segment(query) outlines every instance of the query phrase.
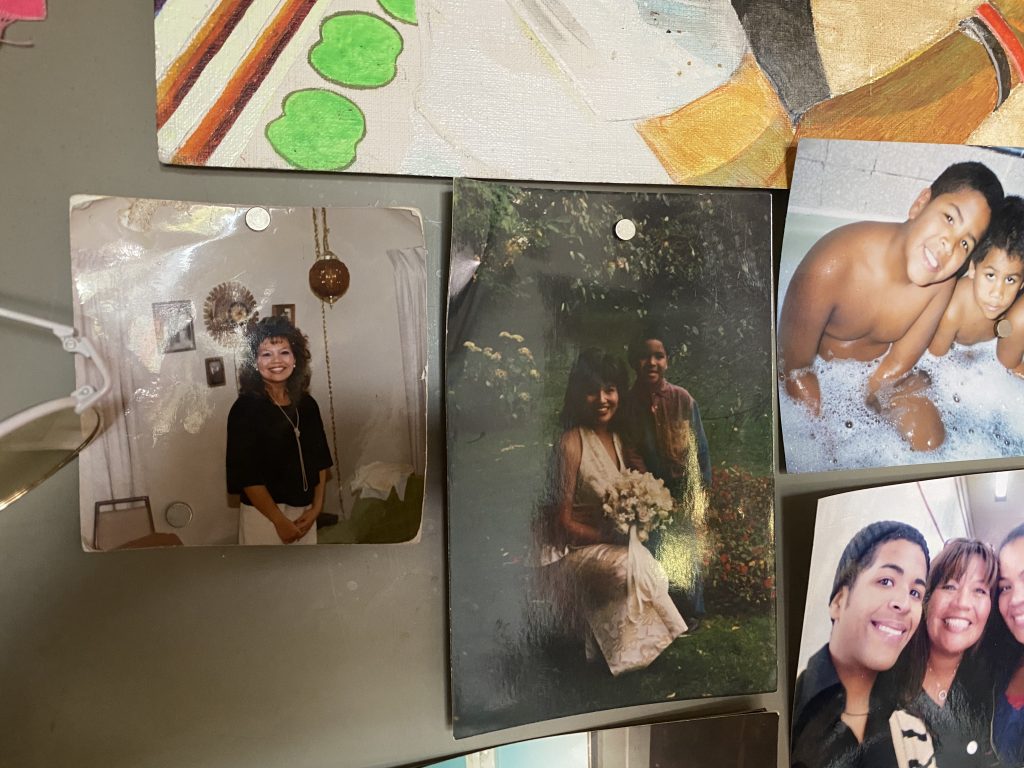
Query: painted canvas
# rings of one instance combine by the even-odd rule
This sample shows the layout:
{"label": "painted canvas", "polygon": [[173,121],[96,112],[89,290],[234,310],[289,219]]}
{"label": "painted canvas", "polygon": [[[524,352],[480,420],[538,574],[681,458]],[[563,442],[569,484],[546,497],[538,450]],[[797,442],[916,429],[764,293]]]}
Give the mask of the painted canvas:
{"label": "painted canvas", "polygon": [[[81,536],[86,551],[173,545],[396,543],[416,539],[420,527],[425,461],[426,258],[420,216],[408,209],[248,207],[174,201],[79,196],[71,200],[70,224],[76,324],[107,361],[113,388],[101,403],[103,430],[79,461]],[[325,294],[325,281],[310,281],[311,268],[324,266],[348,275],[348,291]],[[78,367],[80,385],[88,370]]]}
{"label": "painted canvas", "polygon": [[850,765],[1020,765],[1024,759],[1019,710],[1012,702],[1024,675],[1024,472],[1014,471],[952,477],[878,487],[824,498],[818,502],[795,689],[791,749],[792,765],[822,768]]}
{"label": "painted canvas", "polygon": [[771,302],[771,218],[769,193],[728,191],[666,194],[566,191],[458,179],[455,188],[446,357],[449,553],[454,730],[456,737],[577,713],[637,704],[766,691],[775,688],[776,645],[770,332]]}
{"label": "painted canvas", "polygon": [[1024,455],[1024,367],[1024,302],[1017,300],[1024,273],[1024,152],[944,145],[806,140],[799,147],[780,263],[778,341],[780,373],[780,410],[787,471],[804,472]]}
{"label": "painted canvas", "polygon": [[749,768],[774,768],[777,764],[778,732],[778,714],[774,712],[755,712],[567,734],[504,745],[430,764],[426,768],[600,768],[669,768],[680,764],[681,756],[685,756],[685,764],[691,768],[717,768],[721,766],[745,766]]}
{"label": "painted canvas", "polygon": [[908,0],[897,5],[875,0],[305,0],[157,0],[155,19],[158,142],[161,161],[174,164],[517,179],[787,187],[794,143],[802,137],[1024,145],[1024,4],[1019,0],[952,0],[938,6],[931,0]]}

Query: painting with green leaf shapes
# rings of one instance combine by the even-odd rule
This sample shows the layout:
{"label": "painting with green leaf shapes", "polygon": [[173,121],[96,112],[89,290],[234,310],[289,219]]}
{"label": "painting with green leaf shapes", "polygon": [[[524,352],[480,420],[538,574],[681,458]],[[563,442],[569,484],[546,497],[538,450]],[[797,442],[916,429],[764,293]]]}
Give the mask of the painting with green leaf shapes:
{"label": "painting with green leaf shapes", "polygon": [[905,0],[899,4],[879,0],[154,0],[158,145],[162,162],[186,165],[528,180],[763,187],[788,187],[796,140],[809,137],[1006,146],[1024,146],[1024,0]]}

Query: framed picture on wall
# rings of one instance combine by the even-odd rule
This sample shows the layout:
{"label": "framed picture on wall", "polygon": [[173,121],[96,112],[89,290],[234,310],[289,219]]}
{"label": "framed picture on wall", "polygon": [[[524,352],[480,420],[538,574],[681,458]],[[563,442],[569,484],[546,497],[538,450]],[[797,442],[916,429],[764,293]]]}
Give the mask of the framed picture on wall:
{"label": "framed picture on wall", "polygon": [[272,316],[277,317],[284,317],[295,326],[295,304],[274,304],[272,307]]}
{"label": "framed picture on wall", "polygon": [[[398,544],[416,539],[421,527],[426,459],[426,347],[427,255],[420,216],[412,209],[271,207],[261,210],[274,224],[262,229],[248,226],[250,207],[127,198],[75,197],[71,202],[70,225],[76,322],[90,329],[90,339],[125,386],[110,395],[112,414],[101,445],[80,460],[80,515],[83,546],[94,550],[95,503],[144,486],[155,510],[182,502],[195,512],[194,520],[178,532],[183,545]],[[324,313],[319,298],[309,289],[307,264],[281,264],[280,253],[299,253],[315,237],[344,255],[354,289]],[[301,511],[310,506],[319,485],[324,482],[322,515],[302,518],[290,528],[266,527],[245,493],[250,466],[273,487],[274,500]],[[293,387],[291,407],[278,408],[268,396],[268,385],[285,380]],[[163,354],[195,349],[195,356]],[[289,464],[280,474],[277,456]],[[263,450],[272,443],[283,453]]]}
{"label": "framed picture on wall", "polygon": [[154,327],[158,348],[165,353],[169,353],[195,350],[194,313],[191,301],[185,300],[158,302],[152,304]]}
{"label": "framed picture on wall", "polygon": [[215,387],[224,386],[226,381],[224,365],[224,361],[222,357],[205,358],[205,369],[207,384],[210,387]]}

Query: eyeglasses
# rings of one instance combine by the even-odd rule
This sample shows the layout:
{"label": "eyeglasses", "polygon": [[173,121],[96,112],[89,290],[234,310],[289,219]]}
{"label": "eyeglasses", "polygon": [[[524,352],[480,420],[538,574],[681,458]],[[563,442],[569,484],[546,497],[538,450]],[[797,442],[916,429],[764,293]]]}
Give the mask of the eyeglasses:
{"label": "eyeglasses", "polygon": [[102,381],[98,388],[88,384],[77,388],[68,396],[41,403],[6,418],[0,421],[0,511],[51,476],[68,463],[100,433],[101,417],[95,405],[111,387],[108,369],[88,339],[80,337],[75,328],[54,323],[0,307],[0,318],[31,325],[51,331],[60,341],[65,351],[88,358],[96,366]]}

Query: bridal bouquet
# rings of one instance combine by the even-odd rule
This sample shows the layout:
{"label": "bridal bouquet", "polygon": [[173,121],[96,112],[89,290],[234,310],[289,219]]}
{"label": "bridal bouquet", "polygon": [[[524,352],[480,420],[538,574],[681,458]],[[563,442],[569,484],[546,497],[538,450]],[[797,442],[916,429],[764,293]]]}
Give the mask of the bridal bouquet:
{"label": "bridal bouquet", "polygon": [[651,473],[641,473],[634,470],[626,470],[605,492],[603,507],[604,515],[613,522],[617,531],[624,534],[629,532],[630,526],[635,526],[637,535],[641,542],[647,541],[651,532],[667,527],[672,521],[671,516],[673,501],[671,495],[661,479],[656,479]]}

